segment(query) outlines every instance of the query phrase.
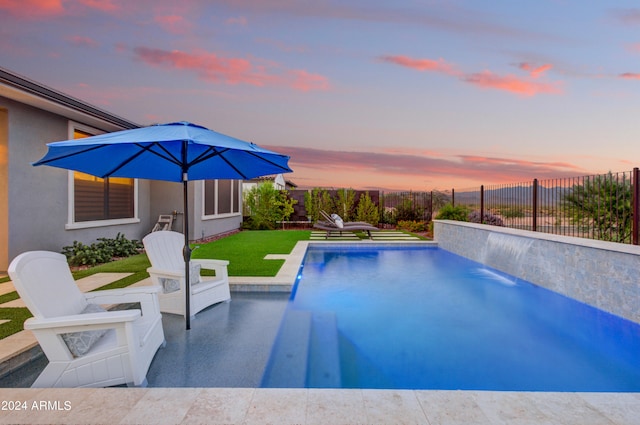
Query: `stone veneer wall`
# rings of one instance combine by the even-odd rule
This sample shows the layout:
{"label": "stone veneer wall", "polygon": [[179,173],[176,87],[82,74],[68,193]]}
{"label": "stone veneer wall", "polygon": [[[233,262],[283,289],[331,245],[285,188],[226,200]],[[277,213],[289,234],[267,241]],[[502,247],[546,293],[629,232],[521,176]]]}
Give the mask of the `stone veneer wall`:
{"label": "stone veneer wall", "polygon": [[504,228],[500,227],[445,220],[434,220],[434,238],[441,248],[538,285],[640,324],[640,246],[629,245]]}

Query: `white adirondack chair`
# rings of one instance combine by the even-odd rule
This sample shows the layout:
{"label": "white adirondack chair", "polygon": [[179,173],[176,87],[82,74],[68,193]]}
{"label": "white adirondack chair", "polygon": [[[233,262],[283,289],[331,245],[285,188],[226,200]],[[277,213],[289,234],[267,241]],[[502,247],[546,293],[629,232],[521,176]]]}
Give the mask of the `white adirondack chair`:
{"label": "white adirondack chair", "polygon": [[[152,266],[148,270],[153,284],[162,288],[159,294],[160,310],[165,313],[171,313],[185,316],[185,266],[183,254],[184,240],[183,234],[172,231],[158,231],[149,234],[143,238],[143,243]],[[229,262],[224,260],[204,259],[192,259],[190,274],[190,317],[209,306],[221,302],[230,300],[230,291],[227,267]],[[215,271],[215,277],[204,276],[200,278],[199,268],[213,270]]]}
{"label": "white adirondack chair", "polygon": [[[131,386],[146,386],[146,374],[157,350],[165,341],[158,301],[158,289],[151,286],[82,293],[74,281],[64,255],[45,251],[32,251],[21,254],[11,262],[8,272],[18,293],[34,317],[25,321],[24,327],[33,332],[49,362],[31,387],[103,387],[124,384]],[[122,303],[139,303],[140,309],[116,311],[105,311],[96,305],[110,305]]]}

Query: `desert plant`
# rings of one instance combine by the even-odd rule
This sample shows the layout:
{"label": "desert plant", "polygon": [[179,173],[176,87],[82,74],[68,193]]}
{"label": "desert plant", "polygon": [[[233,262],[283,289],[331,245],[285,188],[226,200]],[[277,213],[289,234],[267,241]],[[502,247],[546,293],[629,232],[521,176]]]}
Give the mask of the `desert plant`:
{"label": "desert plant", "polygon": [[468,210],[465,206],[461,205],[454,206],[451,204],[445,204],[438,212],[436,219],[447,220],[468,221]]}
{"label": "desert plant", "polygon": [[410,232],[423,232],[427,229],[427,225],[424,221],[406,220],[402,220],[397,222],[397,228],[400,229],[406,230]]}
{"label": "desert plant", "polygon": [[633,213],[631,181],[626,179],[618,180],[611,172],[606,175],[600,175],[585,179],[582,185],[574,185],[572,191],[564,196],[564,205],[568,212],[573,223],[584,228],[592,228],[597,239],[618,242],[625,242],[631,237],[631,225]]}
{"label": "desert plant", "polygon": [[356,211],[357,221],[362,221],[377,226],[379,221],[379,213],[378,208],[373,202],[369,194],[365,192],[360,197]]}
{"label": "desert plant", "polygon": [[304,206],[309,220],[314,223],[320,219],[320,211],[325,211],[329,213],[333,212],[334,207],[334,203],[329,193],[324,189],[316,187],[311,190],[312,191],[304,193]]}
{"label": "desert plant", "polygon": [[482,220],[480,220],[480,213],[477,209],[468,214],[468,221],[474,223],[479,223],[497,226],[504,226],[504,222],[500,217],[490,213],[486,212],[483,215]]}
{"label": "desert plant", "polygon": [[351,221],[353,214],[356,193],[354,189],[348,188],[350,189],[338,189],[337,194],[337,198],[335,201],[335,207],[338,214],[342,217],[344,221]]}

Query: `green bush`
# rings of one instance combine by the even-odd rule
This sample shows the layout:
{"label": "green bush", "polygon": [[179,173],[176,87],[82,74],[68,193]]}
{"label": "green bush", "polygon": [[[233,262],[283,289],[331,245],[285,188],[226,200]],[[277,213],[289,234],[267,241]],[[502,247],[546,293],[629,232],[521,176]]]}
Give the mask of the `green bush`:
{"label": "green bush", "polygon": [[287,220],[294,211],[293,206],[298,201],[288,197],[288,191],[284,190],[277,190],[271,182],[266,182],[253,187],[250,191],[246,193],[244,199],[246,212],[250,217],[243,226],[245,229],[258,230],[275,229],[278,221],[282,221]]}
{"label": "green bush", "polygon": [[426,231],[427,227],[426,223],[424,221],[408,220],[400,220],[397,224],[397,228],[409,231],[410,232],[422,232]]}
{"label": "green bush", "polygon": [[373,202],[369,194],[365,192],[360,198],[358,204],[356,211],[356,215],[357,221],[362,221],[377,226],[379,222],[379,213],[378,208]]}
{"label": "green bush", "polygon": [[451,204],[447,204],[439,210],[436,219],[445,220],[468,221],[468,209],[464,206],[460,205],[454,206]]}
{"label": "green bush", "polygon": [[120,233],[118,233],[115,239],[99,238],[97,243],[92,243],[90,246],[75,240],[71,246],[66,246],[62,248],[62,252],[71,266],[82,266],[86,265],[91,266],[98,264],[110,262],[115,257],[126,257],[137,254],[143,245],[137,240],[129,240]]}

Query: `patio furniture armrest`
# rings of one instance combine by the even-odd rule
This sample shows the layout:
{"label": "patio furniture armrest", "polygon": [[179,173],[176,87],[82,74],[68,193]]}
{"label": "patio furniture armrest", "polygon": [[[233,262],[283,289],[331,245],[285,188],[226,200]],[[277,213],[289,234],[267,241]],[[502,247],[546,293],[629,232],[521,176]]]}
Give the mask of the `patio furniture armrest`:
{"label": "patio furniture armrest", "polygon": [[184,275],[184,270],[166,269],[159,268],[155,267],[150,267],[146,269],[149,274],[154,274],[161,275],[164,277],[174,278],[179,279],[183,277]]}
{"label": "patio furniture armrest", "polygon": [[225,267],[229,265],[229,261],[228,260],[206,259],[192,259],[191,262],[198,264],[200,264],[202,268],[212,268],[218,266],[225,266]]}
{"label": "patio furniture armrest", "polygon": [[[132,310],[112,311],[107,312],[83,314],[67,316],[61,316],[53,318],[43,319],[30,318],[25,321],[25,329],[34,330],[64,328],[64,332],[82,331],[105,328],[105,325],[110,325],[128,322],[133,322],[142,315],[139,309]],[[77,326],[77,330],[71,329]]]}
{"label": "patio furniture armrest", "polygon": [[195,260],[191,260],[192,264],[200,265],[202,269],[214,270],[217,278],[228,279],[228,272],[227,267],[230,262],[225,260],[203,259],[197,259]]}
{"label": "patio furniture armrest", "polygon": [[149,285],[107,290],[103,290],[85,293],[86,300],[99,301],[102,303],[112,303],[115,301],[108,301],[112,299],[116,301],[124,299],[126,300],[123,302],[133,302],[147,297],[152,296],[160,291],[159,287]]}
{"label": "patio furniture armrest", "polygon": [[89,292],[84,294],[87,301],[98,304],[116,304],[139,303],[143,316],[158,314],[160,313],[159,307],[158,294],[162,289],[158,286],[150,285],[138,286],[140,287],[127,288]]}

